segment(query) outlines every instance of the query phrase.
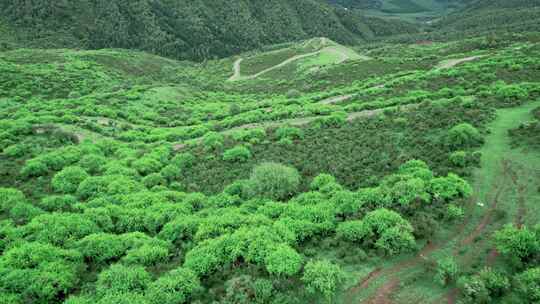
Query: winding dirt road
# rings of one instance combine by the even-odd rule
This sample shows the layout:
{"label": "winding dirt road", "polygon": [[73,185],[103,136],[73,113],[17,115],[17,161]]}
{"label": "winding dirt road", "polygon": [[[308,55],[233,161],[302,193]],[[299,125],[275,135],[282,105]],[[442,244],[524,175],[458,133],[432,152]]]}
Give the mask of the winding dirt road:
{"label": "winding dirt road", "polygon": [[[340,58],[334,63],[338,64],[351,59],[362,59],[366,60],[371,58],[363,56],[357,54],[353,51],[349,49],[349,52],[345,51],[342,46],[331,45],[323,48],[317,51],[312,52],[304,54],[294,56],[276,65],[261,71],[255,74],[251,75],[241,76],[241,64],[244,58],[239,58],[234,62],[233,67],[234,72],[232,76],[227,81],[234,81],[254,79],[260,76],[272,71],[280,68],[293,62],[304,58],[313,56],[318,55],[325,52],[332,53]],[[323,40],[323,45],[328,44],[327,40]]]}
{"label": "winding dirt road", "polygon": [[458,59],[452,59],[441,62],[437,67],[437,69],[448,69],[460,64],[463,63],[471,61],[485,57],[484,55],[477,55],[479,56],[474,56]]}

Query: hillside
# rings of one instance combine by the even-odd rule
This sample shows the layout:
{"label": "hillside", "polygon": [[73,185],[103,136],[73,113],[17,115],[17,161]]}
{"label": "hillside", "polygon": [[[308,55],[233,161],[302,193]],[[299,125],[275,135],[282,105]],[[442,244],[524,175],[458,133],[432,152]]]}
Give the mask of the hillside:
{"label": "hillside", "polygon": [[331,4],[340,7],[361,11],[362,14],[393,19],[397,18],[415,22],[422,22],[442,16],[462,8],[470,1],[464,0],[380,0],[326,0]]}
{"label": "hillside", "polygon": [[316,36],[323,36],[344,44],[353,44],[377,36],[416,31],[414,27],[401,22],[367,18],[354,12],[331,7],[316,0],[303,0],[297,1],[283,0],[261,1],[247,0],[232,1],[218,0],[174,1],[170,0],[106,1],[94,1],[78,0],[72,1],[14,0],[0,3],[0,18],[15,34],[19,46],[47,48],[59,48],[63,47],[96,49],[103,48],[125,48],[142,50],[165,56],[181,59],[194,59],[198,60],[225,56],[271,44],[300,40]]}
{"label": "hillside", "polygon": [[17,0],[0,2],[0,304],[540,304],[540,48],[539,8],[537,0],[405,1],[339,1],[367,5],[360,7],[332,7],[324,0],[272,1],[80,0]]}

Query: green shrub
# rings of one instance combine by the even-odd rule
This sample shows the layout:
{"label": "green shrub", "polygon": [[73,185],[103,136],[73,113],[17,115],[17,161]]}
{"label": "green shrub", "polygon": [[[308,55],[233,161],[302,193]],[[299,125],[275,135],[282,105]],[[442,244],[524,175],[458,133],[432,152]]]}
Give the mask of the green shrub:
{"label": "green shrub", "polygon": [[415,242],[414,236],[412,235],[413,229],[410,223],[404,219],[397,213],[393,211],[385,209],[379,209],[368,213],[361,221],[354,221],[342,223],[338,227],[337,232],[340,237],[346,240],[356,242],[366,242],[373,245],[377,249],[383,250],[386,253],[391,255],[410,250],[414,248]]}
{"label": "green shrub", "polygon": [[510,280],[505,275],[490,268],[486,267],[486,268],[482,269],[478,275],[480,279],[484,282],[484,284],[489,291],[492,297],[500,297],[504,295],[506,291],[510,289]]}
{"label": "green shrub", "polygon": [[223,147],[224,137],[222,134],[215,132],[210,132],[203,136],[202,143],[206,150],[210,151],[219,149]]}
{"label": "green shrub", "polygon": [[448,257],[438,261],[437,264],[436,273],[435,278],[437,282],[443,286],[445,286],[455,279],[458,273],[458,267],[456,262],[453,257]]}
{"label": "green shrub", "polygon": [[314,178],[310,185],[310,189],[316,191],[320,190],[327,185],[336,183],[336,179],[332,175],[326,174],[321,174]]}
{"label": "green shrub", "polygon": [[457,282],[458,289],[459,289],[462,296],[462,300],[464,303],[477,304],[487,304],[491,303],[491,298],[489,292],[482,279],[477,276],[467,276],[465,277],[460,277]]}
{"label": "green shrub", "polygon": [[341,286],[344,278],[343,273],[339,266],[323,260],[324,261],[311,261],[307,263],[304,269],[304,273],[301,280],[305,285],[306,289],[309,293],[320,294],[329,302],[330,302]]}
{"label": "green shrub", "polygon": [[17,145],[12,145],[8,147],[3,150],[3,154],[4,154],[9,157],[15,158],[16,157],[21,157],[28,153],[28,147],[22,144],[15,144]]}
{"label": "green shrub", "polygon": [[473,126],[467,123],[462,123],[451,128],[447,136],[447,143],[450,147],[457,148],[463,148],[474,147],[479,145],[483,143],[483,138],[479,131]]}
{"label": "green shrub", "polygon": [[28,178],[31,177],[37,177],[47,175],[49,171],[49,168],[46,163],[39,159],[29,159],[22,168],[21,171],[21,175]]}
{"label": "green shrub", "polygon": [[[226,289],[225,294],[221,300],[223,304],[241,304],[264,303],[272,303],[274,299],[274,288],[272,282],[266,279],[257,279],[249,275],[240,275],[235,277],[234,277],[225,282],[225,287]],[[275,303],[287,303],[278,301]]]}
{"label": "green shrub", "polygon": [[192,167],[195,161],[195,157],[190,153],[186,152],[175,155],[171,161],[171,163],[181,168],[182,169],[186,169]]}
{"label": "green shrub", "polygon": [[23,296],[19,294],[12,293],[8,293],[1,291],[0,292],[0,304],[22,304],[23,302]]}
{"label": "green shrub", "polygon": [[193,216],[181,216],[166,224],[160,232],[158,236],[160,239],[167,240],[174,244],[181,244],[181,242],[192,239],[196,232],[200,221],[197,217]]}
{"label": "green shrub", "polygon": [[276,131],[276,135],[278,139],[279,140],[288,139],[292,140],[297,139],[302,139],[304,136],[303,132],[300,128],[288,126],[280,126]]}
{"label": "green shrub", "polygon": [[435,200],[441,200],[445,202],[449,202],[457,198],[469,198],[472,194],[472,188],[468,182],[454,174],[449,173],[447,177],[438,177],[431,180],[429,186],[429,191],[433,196]]}
{"label": "green shrub", "polygon": [[166,166],[160,171],[160,175],[164,178],[169,182],[171,182],[181,177],[182,168],[178,165],[172,164]]}
{"label": "green shrub", "polygon": [[11,188],[0,188],[0,212],[6,212],[13,208],[17,203],[26,202],[26,199],[24,194],[19,190]]}
{"label": "green shrub", "polygon": [[87,178],[80,183],[77,189],[76,194],[78,198],[83,199],[90,199],[107,193],[107,189],[109,185],[106,178],[101,176],[93,176]]}
{"label": "green shrub", "polygon": [[110,195],[125,194],[129,194],[133,193],[138,192],[143,189],[143,185],[130,177],[124,176],[107,176],[105,182],[107,184],[106,193]]}
{"label": "green shrub", "polygon": [[362,241],[365,237],[369,235],[370,231],[367,228],[362,221],[348,221],[339,224],[336,230],[337,236],[341,239],[352,242],[358,242]]}
{"label": "green shrub", "polygon": [[79,160],[79,165],[91,174],[97,174],[102,172],[103,166],[107,161],[107,160],[108,159],[103,156],[96,154],[90,154],[82,157],[80,161]]}
{"label": "green shrub", "polygon": [[148,289],[147,296],[151,303],[156,304],[178,304],[189,303],[194,295],[201,289],[201,285],[199,279],[193,271],[183,268],[179,268],[169,272],[162,276],[156,281],[150,284]]}
{"label": "green shrub", "polygon": [[295,89],[292,89],[288,90],[285,96],[289,99],[295,99],[300,97],[301,96],[301,92],[299,90]]}
{"label": "green shrub", "polygon": [[153,173],[146,176],[142,179],[142,183],[145,184],[143,185],[149,189],[150,189],[156,186],[161,185],[166,185],[167,182],[166,182],[165,178],[160,175],[162,174],[157,173]]}
{"label": "green shrub", "polygon": [[151,276],[142,266],[127,266],[116,264],[98,274],[98,279],[96,283],[96,292],[101,295],[137,292],[143,293],[151,282]]}
{"label": "green shrub", "polygon": [[59,211],[67,211],[71,210],[73,206],[78,202],[75,196],[69,195],[55,195],[49,196],[43,198],[37,205],[41,208],[45,210],[50,212]]}
{"label": "green shrub", "polygon": [[32,303],[52,303],[75,288],[79,286],[79,280],[81,272],[84,268],[81,255],[77,251],[61,249],[48,244],[34,243],[23,243],[18,246],[11,249],[4,253],[0,258],[0,290],[23,296],[28,301]]}
{"label": "green shrub", "polygon": [[529,269],[522,273],[518,275],[516,279],[518,284],[518,288],[517,290],[519,294],[521,299],[528,303],[538,303],[540,300],[540,267]]}
{"label": "green shrub", "polygon": [[[474,304],[478,303],[483,304],[487,304],[495,302],[495,298],[502,297],[510,287],[510,280],[504,275],[489,268],[483,268],[477,275],[460,277],[457,283],[459,289],[462,295],[462,299],[463,303],[467,303]],[[525,297],[521,297],[522,300],[527,298],[525,294]]]}
{"label": "green shrub", "polygon": [[54,176],[51,182],[52,186],[54,190],[59,192],[68,194],[76,192],[81,182],[90,176],[88,174],[83,168],[75,166],[65,168]]}
{"label": "green shrub", "polygon": [[27,223],[39,215],[45,213],[41,209],[36,207],[29,203],[23,202],[18,202],[10,209],[9,214],[9,218],[13,220],[16,224],[25,224]]}
{"label": "green shrub", "polygon": [[127,254],[122,260],[124,263],[132,265],[153,266],[159,263],[165,263],[169,258],[170,254],[168,248],[163,246],[157,246],[154,244],[145,244],[138,248],[133,249],[127,252]]}
{"label": "green shrub", "polygon": [[51,213],[49,214],[43,214],[33,218],[31,222],[21,228],[22,236],[29,241],[35,241],[46,244],[52,244],[58,246],[65,246],[83,238],[88,235],[100,232],[100,228],[92,221],[84,216],[84,215],[72,213]]}
{"label": "green shrub", "polygon": [[223,156],[223,160],[231,162],[244,162],[251,158],[251,154],[250,150],[246,147],[242,146],[237,146],[235,147],[230,149],[224,152]]}
{"label": "green shrub", "polygon": [[335,112],[328,116],[321,117],[316,119],[314,122],[314,124],[316,128],[332,128],[339,127],[346,123],[347,118],[347,114],[343,112]]}
{"label": "green shrub", "polygon": [[75,247],[86,259],[96,263],[100,263],[103,264],[112,261],[117,260],[124,255],[128,248],[128,246],[124,241],[121,236],[112,234],[99,233],[97,234],[92,234],[85,237],[76,243]]}
{"label": "green shrub", "polygon": [[460,207],[453,204],[449,204],[447,207],[446,213],[446,217],[450,220],[454,220],[461,219],[464,217],[464,212],[463,208]]}
{"label": "green shrub", "polygon": [[450,162],[455,166],[461,168],[463,168],[467,166],[468,155],[467,152],[463,151],[456,151],[451,154],[449,158]]}
{"label": "green shrub", "polygon": [[279,164],[273,163],[264,163],[254,168],[251,174],[249,181],[248,190],[249,196],[256,197],[267,198],[277,200],[283,200],[295,194],[300,184],[300,175],[296,169]]}
{"label": "green shrub", "polygon": [[251,143],[252,144],[256,144],[261,142],[266,136],[266,132],[264,129],[260,128],[255,128],[251,129],[240,130],[233,132],[231,136],[235,141]]}
{"label": "green shrub", "polygon": [[153,158],[146,156],[145,156],[133,162],[132,166],[135,169],[142,175],[144,176],[153,173],[159,172],[163,166],[159,161]]}
{"label": "green shrub", "polygon": [[299,272],[302,265],[302,258],[298,252],[289,246],[284,244],[280,244],[275,247],[268,255],[265,259],[265,263],[267,271],[271,274],[281,276],[291,276],[296,274]]}
{"label": "green shrub", "polygon": [[534,231],[529,230],[527,227],[517,228],[510,224],[509,224],[494,234],[494,242],[497,249],[501,254],[509,258],[517,258],[521,262],[529,262],[536,255],[540,252],[540,245],[539,238]]}

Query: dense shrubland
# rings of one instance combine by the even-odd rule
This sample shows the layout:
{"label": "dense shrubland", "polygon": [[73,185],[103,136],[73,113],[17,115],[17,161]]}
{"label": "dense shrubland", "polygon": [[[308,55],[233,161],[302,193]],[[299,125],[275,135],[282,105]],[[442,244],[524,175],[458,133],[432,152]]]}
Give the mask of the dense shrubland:
{"label": "dense shrubland", "polygon": [[[311,182],[310,192],[298,193],[299,176],[295,169],[276,164],[264,164],[255,168],[249,180],[236,182],[220,194],[209,196],[203,194],[178,192],[165,186],[144,187],[137,181],[150,172],[134,170],[134,175],[107,174],[91,176],[82,169],[66,163],[51,181],[54,190],[63,193],[76,193],[44,197],[42,205],[32,206],[24,193],[12,188],[0,188],[2,211],[9,219],[2,220],[2,256],[0,260],[0,290],[15,301],[58,302],[69,297],[67,303],[115,303],[114,297],[120,296],[142,303],[187,303],[191,298],[208,299],[222,294],[214,289],[218,281],[207,279],[219,271],[224,280],[234,278],[242,267],[266,282],[267,294],[260,301],[267,302],[269,294],[286,294],[303,285],[307,294],[320,294],[330,300],[341,287],[343,276],[339,260],[329,261],[304,254],[302,245],[314,239],[331,239],[337,243],[352,243],[373,254],[391,255],[416,249],[415,225],[423,225],[410,215],[412,210],[430,209],[434,220],[444,219],[448,203],[458,204],[472,194],[467,182],[456,176],[436,177],[423,161],[410,161],[400,167],[397,173],[386,177],[379,186],[352,192],[343,188],[331,175],[320,175]],[[165,148],[150,153],[151,159],[169,162],[172,156]],[[89,149],[106,154],[98,145],[86,144],[86,148],[70,147],[74,152]],[[282,280],[293,280],[295,288],[282,286]],[[89,270],[99,275],[95,281],[83,273]],[[21,223],[12,213],[18,213],[26,219]],[[83,295],[68,297],[81,288]],[[124,172],[129,172],[130,165],[123,162]],[[211,290],[205,297],[203,289]]]}

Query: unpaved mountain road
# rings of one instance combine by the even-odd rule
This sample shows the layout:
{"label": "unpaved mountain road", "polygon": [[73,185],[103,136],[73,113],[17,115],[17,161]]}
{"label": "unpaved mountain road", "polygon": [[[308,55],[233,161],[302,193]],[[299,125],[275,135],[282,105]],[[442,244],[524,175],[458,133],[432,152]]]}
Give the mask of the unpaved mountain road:
{"label": "unpaved mountain road", "polygon": [[[353,50],[347,50],[345,47],[333,45],[329,45],[317,51],[312,52],[304,54],[294,56],[274,66],[270,67],[255,74],[251,75],[241,76],[241,64],[244,59],[240,58],[235,61],[233,65],[233,69],[234,73],[227,81],[234,81],[254,79],[262,75],[272,71],[280,68],[293,62],[304,58],[313,56],[318,55],[325,52],[330,53],[335,55],[340,58],[336,60],[335,64],[339,64],[345,61],[352,59],[362,59],[366,60],[370,59],[369,57],[356,54]],[[325,40],[323,40],[323,44],[328,44]]]}
{"label": "unpaved mountain road", "polygon": [[460,64],[463,63],[472,61],[485,57],[485,55],[480,55],[476,56],[473,56],[464,58],[456,59],[450,59],[442,62],[435,68],[440,69],[448,69]]}

